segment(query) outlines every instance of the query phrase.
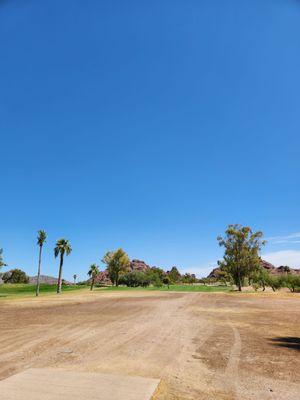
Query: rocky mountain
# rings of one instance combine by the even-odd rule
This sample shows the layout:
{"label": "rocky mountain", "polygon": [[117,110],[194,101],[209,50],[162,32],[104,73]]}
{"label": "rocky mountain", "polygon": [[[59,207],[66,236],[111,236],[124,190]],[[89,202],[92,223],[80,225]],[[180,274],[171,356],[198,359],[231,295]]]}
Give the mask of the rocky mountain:
{"label": "rocky mountain", "polygon": [[137,271],[144,272],[151,268],[150,267],[150,266],[145,263],[146,262],[137,259],[133,259],[130,263],[130,267],[131,271]]}
{"label": "rocky mountain", "polygon": [[[286,272],[286,267],[284,266],[276,267],[270,263],[264,260],[261,260],[261,266],[267,270],[270,274],[275,275],[281,275],[281,274]],[[208,276],[208,278],[216,278],[218,277],[218,273],[220,270],[220,268],[216,268],[212,270]],[[300,269],[297,269],[289,268],[289,273],[294,274],[300,275]]]}
{"label": "rocky mountain", "polygon": [[[95,279],[95,283],[97,284],[101,283],[102,284],[108,285],[111,284],[111,279],[110,281],[109,275],[107,270],[103,270],[105,271],[100,271],[100,272]],[[88,279],[88,282],[92,281],[90,280],[92,279]]]}
{"label": "rocky mountain", "polygon": [[[286,267],[287,266],[282,266],[276,267],[272,264],[264,260],[261,260],[261,266],[264,268],[270,273],[274,275],[279,275],[287,272]],[[289,269],[288,270],[289,273],[294,274],[300,275],[300,269],[289,268],[288,266]]]}
{"label": "rocky mountain", "polygon": [[[145,263],[144,261],[136,259],[132,259],[130,263],[130,271],[135,271],[144,272],[151,268],[150,267],[150,266]],[[103,271],[101,271],[96,278],[95,283],[110,284],[112,284],[111,283],[107,269]]]}

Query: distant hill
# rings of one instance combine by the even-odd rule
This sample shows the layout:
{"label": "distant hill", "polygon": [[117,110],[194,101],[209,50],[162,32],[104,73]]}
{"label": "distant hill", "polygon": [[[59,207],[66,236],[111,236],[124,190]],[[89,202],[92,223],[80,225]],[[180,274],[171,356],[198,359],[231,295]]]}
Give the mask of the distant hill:
{"label": "distant hill", "polygon": [[[40,278],[40,283],[43,284],[47,284],[52,285],[57,284],[57,278],[51,276],[41,275]],[[33,276],[35,277],[29,277],[29,284],[36,284],[37,280],[37,276]],[[68,285],[73,283],[63,280],[63,283]]]}
{"label": "distant hill", "polygon": [[[284,266],[276,267],[270,263],[264,260],[261,260],[261,266],[267,270],[270,274],[275,275],[280,275],[284,273],[285,273],[285,268]],[[218,278],[218,273],[220,270],[220,268],[216,268],[212,270],[208,276],[208,278]],[[290,268],[290,273],[300,275],[300,269],[296,269]]]}

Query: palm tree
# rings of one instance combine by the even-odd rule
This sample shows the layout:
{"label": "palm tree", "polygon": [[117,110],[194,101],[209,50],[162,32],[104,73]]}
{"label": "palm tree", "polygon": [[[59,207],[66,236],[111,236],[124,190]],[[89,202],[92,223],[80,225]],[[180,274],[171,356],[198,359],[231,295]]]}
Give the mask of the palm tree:
{"label": "palm tree", "polygon": [[74,285],[76,285],[77,274],[74,274],[73,277],[74,281]]}
{"label": "palm tree", "polygon": [[37,239],[37,244],[39,247],[39,253],[38,266],[38,270],[36,286],[36,296],[39,296],[40,286],[40,280],[41,264],[42,250],[43,246],[46,241],[47,235],[45,231],[39,229]]}
{"label": "palm tree", "polygon": [[96,276],[99,274],[99,268],[96,264],[92,264],[89,269],[88,274],[91,278],[91,285],[90,290],[92,291],[93,289]]}
{"label": "palm tree", "polygon": [[70,244],[68,240],[64,239],[59,239],[56,244],[56,248],[55,246],[54,251],[55,259],[59,254],[60,256],[60,260],[59,273],[57,287],[57,293],[59,294],[61,293],[62,285],[62,272],[64,257],[65,254],[68,255],[71,253],[72,249]]}

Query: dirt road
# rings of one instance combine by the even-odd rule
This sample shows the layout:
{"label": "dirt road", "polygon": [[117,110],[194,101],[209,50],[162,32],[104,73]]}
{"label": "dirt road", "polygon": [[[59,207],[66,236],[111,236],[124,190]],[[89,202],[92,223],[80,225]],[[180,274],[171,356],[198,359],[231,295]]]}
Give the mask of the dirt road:
{"label": "dirt road", "polygon": [[300,399],[300,295],[257,294],[129,292],[95,293],[81,292],[60,297],[52,296],[37,299],[0,302],[0,380],[25,369],[33,367],[63,368],[67,370],[87,371],[138,376],[162,379],[155,400],[170,399],[189,399],[283,400]]}

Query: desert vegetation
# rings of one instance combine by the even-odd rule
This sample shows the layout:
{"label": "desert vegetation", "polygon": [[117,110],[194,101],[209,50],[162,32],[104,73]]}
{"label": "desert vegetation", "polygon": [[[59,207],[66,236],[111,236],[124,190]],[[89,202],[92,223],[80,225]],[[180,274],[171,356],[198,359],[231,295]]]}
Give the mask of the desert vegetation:
{"label": "desert vegetation", "polygon": [[40,286],[40,282],[41,266],[42,252],[43,246],[46,240],[47,236],[46,232],[42,230],[41,229],[38,233],[37,243],[39,247],[39,251],[38,268],[37,280],[36,289],[36,296],[40,295],[39,294]]}
{"label": "desert vegetation", "polygon": [[[77,282],[77,274],[73,274],[73,286],[89,286],[91,291],[95,287],[110,290],[129,288],[134,289],[138,288],[155,290],[188,291],[201,291],[232,290],[236,287],[238,291],[242,291],[243,287],[257,291],[265,291],[268,286],[273,292],[286,287],[292,293],[300,291],[300,275],[299,270],[295,270],[286,265],[278,268],[275,275],[273,269],[268,269],[260,254],[262,247],[266,244],[261,231],[255,232],[249,227],[235,224],[228,226],[224,235],[217,238],[218,243],[224,250],[224,256],[218,263],[218,268],[214,269],[208,277],[199,279],[195,274],[187,273],[181,274],[178,268],[174,266],[167,271],[155,266],[149,266],[142,261],[129,258],[128,254],[121,248],[106,252],[101,261],[104,265],[104,270],[101,271],[99,266],[95,263],[90,266],[87,274],[89,278],[87,281]],[[54,248],[54,256],[59,259],[59,265],[56,291],[59,295],[67,285],[63,278],[63,271],[64,257],[70,255],[73,250],[68,239],[59,239]],[[31,280],[22,269],[16,268],[1,274],[1,278],[4,284],[30,284]],[[42,266],[42,256],[43,248],[46,243],[47,233],[43,230],[39,230],[37,235],[38,255],[38,264],[35,289],[36,297],[40,292],[40,281]],[[7,265],[4,261],[3,250],[0,248],[0,269]],[[23,292],[21,285],[19,290]]]}
{"label": "desert vegetation", "polygon": [[91,279],[91,284],[90,289],[92,292],[94,285],[94,283],[96,278],[99,273],[99,268],[96,264],[92,264],[90,267],[89,272],[88,270],[88,275],[89,275]]}
{"label": "desert vegetation", "polygon": [[219,261],[219,269],[216,275],[216,279],[225,282],[230,282],[237,286],[238,290],[241,291],[243,286],[251,286],[257,291],[260,287],[264,292],[267,287],[271,287],[273,291],[286,287],[292,292],[300,290],[300,274],[293,274],[291,268],[285,265],[281,269],[282,273],[278,276],[274,276],[264,268],[260,254],[261,248],[267,243],[262,239],[263,235],[262,231],[253,232],[251,228],[235,224],[237,225],[229,225],[225,233],[224,237],[218,236],[219,245],[225,248],[223,260]]}
{"label": "desert vegetation", "polygon": [[55,258],[59,256],[60,256],[59,272],[58,276],[57,293],[61,293],[62,287],[62,274],[63,268],[64,256],[66,255],[68,256],[72,251],[72,249],[68,240],[64,239],[59,239],[61,240],[58,240],[54,249],[54,252]]}
{"label": "desert vegetation", "polygon": [[22,283],[26,284],[29,283],[29,279],[25,272],[20,269],[16,268],[17,269],[13,269],[2,274],[1,278],[5,284],[15,284]]}
{"label": "desert vegetation", "polygon": [[[299,373],[297,353],[299,349],[298,326],[295,320],[299,313],[299,297],[295,294],[300,288],[299,276],[294,269],[286,265],[272,270],[261,258],[260,251],[264,243],[261,233],[253,232],[250,228],[237,225],[230,225],[222,238],[218,238],[221,247],[225,249],[223,258],[208,277],[199,279],[192,273],[180,273],[181,269],[174,266],[166,270],[132,258],[121,248],[107,252],[102,258],[104,268],[93,262],[86,270],[88,280],[77,283],[77,274],[73,274],[73,282],[64,282],[62,277],[65,256],[71,255],[72,249],[69,240],[61,239],[56,242],[53,260],[59,259],[58,278],[51,284],[43,284],[43,268],[42,257],[47,235],[38,231],[38,279],[34,285],[24,271],[16,268],[1,274],[5,284],[0,285],[1,311],[1,322],[4,327],[2,353],[10,362],[0,364],[0,379],[4,379],[19,371],[30,368],[66,368],[101,372],[105,374],[120,375],[124,372],[135,375],[155,376],[162,381],[157,394],[157,400],[170,399],[212,398],[216,399],[247,398],[269,398],[270,388],[280,400],[289,392],[291,400],[296,400],[299,392]],[[286,290],[274,296],[266,293],[267,287],[269,292],[285,288]],[[282,365],[285,365],[286,380],[281,379]],[[61,292],[69,293],[68,296],[49,296]],[[4,255],[1,251],[1,265],[5,266]],[[238,294],[247,286],[248,293]],[[162,351],[167,342],[169,351]]]}

